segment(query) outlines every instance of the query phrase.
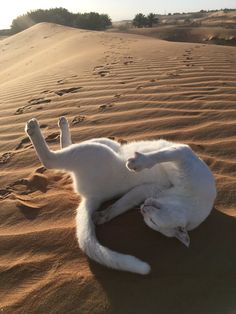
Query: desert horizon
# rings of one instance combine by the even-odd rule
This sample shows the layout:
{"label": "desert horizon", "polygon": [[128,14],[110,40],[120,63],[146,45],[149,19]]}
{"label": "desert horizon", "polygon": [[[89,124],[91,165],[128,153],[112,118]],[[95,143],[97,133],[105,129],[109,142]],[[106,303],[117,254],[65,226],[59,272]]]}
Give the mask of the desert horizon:
{"label": "desert horizon", "polygon": [[[42,313],[158,313],[233,313],[235,309],[235,260],[234,240],[236,233],[236,204],[235,189],[236,159],[235,155],[236,139],[236,48],[232,46],[187,42],[167,41],[145,34],[149,30],[142,28],[134,33],[111,31],[93,31],[44,22],[38,24],[0,41],[1,60],[0,65],[0,202],[1,206],[0,249],[0,312],[9,314]],[[191,232],[191,247],[187,249],[173,239],[169,239],[150,229],[144,224],[138,207],[105,224],[96,227],[97,237],[102,244],[116,251],[135,255],[151,264],[152,272],[146,277],[108,269],[92,261],[80,250],[75,233],[75,212],[81,197],[74,192],[70,175],[64,172],[45,169],[41,164],[24,130],[26,122],[32,118],[37,118],[47,142],[53,150],[59,149],[59,132],[57,121],[60,116],[65,116],[70,124],[73,143],[80,142],[97,137],[109,137],[122,143],[135,140],[162,139],[187,144],[205,161],[215,176],[218,194],[213,211],[204,223]]]}

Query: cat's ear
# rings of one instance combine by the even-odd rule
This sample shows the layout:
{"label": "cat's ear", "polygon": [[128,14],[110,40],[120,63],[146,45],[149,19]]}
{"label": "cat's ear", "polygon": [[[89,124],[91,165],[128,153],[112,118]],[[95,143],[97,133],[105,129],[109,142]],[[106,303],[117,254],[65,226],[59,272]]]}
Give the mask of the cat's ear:
{"label": "cat's ear", "polygon": [[190,238],[186,229],[186,228],[181,227],[177,227],[176,229],[175,227],[175,237],[179,240],[187,247],[189,247],[190,243]]}

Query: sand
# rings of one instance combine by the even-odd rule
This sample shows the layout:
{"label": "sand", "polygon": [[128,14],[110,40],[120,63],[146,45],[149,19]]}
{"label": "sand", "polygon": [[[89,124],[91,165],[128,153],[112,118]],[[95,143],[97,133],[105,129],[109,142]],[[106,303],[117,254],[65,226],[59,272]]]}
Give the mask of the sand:
{"label": "sand", "polygon": [[[39,313],[162,313],[232,313],[236,311],[235,299],[236,277],[235,263],[236,209],[236,55],[234,47],[184,43],[167,42],[152,38],[135,35],[85,31],[46,23],[42,23],[0,42],[0,225],[0,312],[12,314]],[[137,208],[98,228],[97,235],[102,244],[121,252],[133,254],[150,263],[152,267],[152,273],[146,277],[110,270],[89,260],[78,247],[75,235],[75,212],[80,199],[74,192],[69,174],[43,169],[24,131],[25,122],[34,116],[39,120],[48,143],[54,150],[59,148],[57,120],[62,114],[70,120],[73,142],[104,136],[124,140],[161,138],[189,144],[203,158],[213,171],[217,181],[218,195],[213,213],[200,227],[190,233],[192,245],[188,250],[175,240],[166,238],[146,226]]]}

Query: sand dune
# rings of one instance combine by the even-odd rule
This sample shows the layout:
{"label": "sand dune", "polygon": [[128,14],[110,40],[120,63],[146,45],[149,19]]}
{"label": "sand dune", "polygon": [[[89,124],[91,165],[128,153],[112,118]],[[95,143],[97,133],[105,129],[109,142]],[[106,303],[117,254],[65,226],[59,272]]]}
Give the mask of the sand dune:
{"label": "sand dune", "polygon": [[[236,234],[235,214],[236,210],[236,56],[234,47],[184,43],[174,43],[136,35],[85,31],[46,23],[42,23],[0,42],[0,172],[0,312],[5,313],[213,313],[232,313],[236,311],[235,302],[236,275],[235,268],[236,257],[234,241]],[[174,240],[165,238],[145,226],[137,208],[97,229],[98,238],[105,245],[121,252],[133,254],[149,262],[154,270],[146,278],[107,269],[90,261],[79,249],[75,236],[75,211],[80,197],[73,192],[71,178],[67,174],[44,169],[40,164],[24,131],[25,122],[32,117],[39,119],[47,141],[52,148],[57,149],[59,145],[57,118],[64,114],[70,122],[74,142],[102,136],[124,140],[162,138],[188,143],[210,166],[217,180],[218,196],[214,211],[204,224],[191,233],[191,248],[187,250]]]}

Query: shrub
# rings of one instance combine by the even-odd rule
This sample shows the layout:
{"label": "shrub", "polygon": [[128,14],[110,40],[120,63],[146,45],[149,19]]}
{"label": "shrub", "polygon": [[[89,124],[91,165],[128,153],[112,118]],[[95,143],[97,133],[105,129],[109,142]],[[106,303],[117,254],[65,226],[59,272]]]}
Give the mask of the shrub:
{"label": "shrub", "polygon": [[27,12],[26,14],[19,16],[12,21],[11,29],[12,33],[16,33],[21,31],[35,24],[42,22],[49,22],[63,25],[68,26],[78,27],[88,29],[99,30],[103,30],[110,26],[111,26],[111,21],[110,17],[106,14],[100,14],[93,12],[81,14],[79,13],[75,14],[70,12],[66,9],[62,8],[54,8],[50,9],[44,10],[41,9],[33,11]]}

